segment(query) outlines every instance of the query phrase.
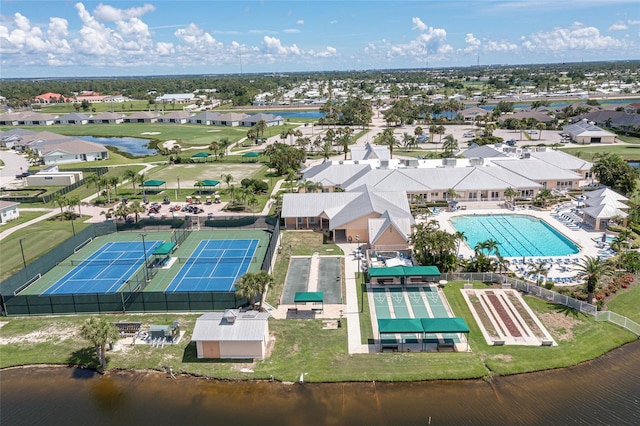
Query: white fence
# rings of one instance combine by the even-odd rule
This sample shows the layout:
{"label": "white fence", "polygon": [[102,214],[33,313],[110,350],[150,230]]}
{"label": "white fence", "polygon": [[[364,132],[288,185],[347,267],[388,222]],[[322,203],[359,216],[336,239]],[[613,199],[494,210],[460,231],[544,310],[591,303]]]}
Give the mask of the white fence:
{"label": "white fence", "polygon": [[608,311],[602,311],[596,313],[596,321],[606,321],[611,322],[632,332],[638,336],[640,336],[640,324],[637,323],[625,317],[614,312]]}
{"label": "white fence", "polygon": [[517,289],[526,293],[532,294],[549,301],[569,307],[583,313],[589,314],[595,316],[596,321],[607,321],[624,328],[630,331],[640,337],[640,324],[614,312],[608,311],[597,312],[597,306],[558,293],[536,285],[528,283],[519,279],[512,278],[496,273],[487,272],[485,273],[447,273],[445,277],[449,280],[465,281],[464,280],[501,283],[503,286]]}
{"label": "white fence", "polygon": [[447,273],[447,279],[460,281],[469,280],[485,282],[492,282],[510,285],[510,287],[527,293],[535,295],[551,302],[563,305],[587,314],[594,315],[597,313],[597,306],[588,303],[547,289],[521,280],[490,272],[484,273]]}

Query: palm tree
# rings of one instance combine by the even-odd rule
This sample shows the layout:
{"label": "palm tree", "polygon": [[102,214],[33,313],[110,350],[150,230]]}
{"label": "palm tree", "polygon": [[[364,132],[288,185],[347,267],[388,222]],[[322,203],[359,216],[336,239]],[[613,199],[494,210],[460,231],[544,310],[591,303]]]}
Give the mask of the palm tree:
{"label": "palm tree", "polygon": [[262,299],[267,289],[275,284],[275,278],[266,271],[262,270],[258,272],[252,272],[244,274],[234,285],[236,289],[236,295],[239,297],[249,299],[251,305],[255,305],[255,297],[259,295],[260,296],[258,310],[262,310]]}
{"label": "palm tree", "polygon": [[106,201],[108,203],[112,202],[110,200],[110,188],[111,190],[108,177],[102,177],[100,180],[100,185],[105,188],[106,198],[107,198]]}
{"label": "palm tree", "polygon": [[[543,282],[546,282],[546,278],[548,273],[547,263],[543,261],[542,262],[535,264],[532,273],[536,275],[536,284],[538,285]],[[544,280],[542,279],[544,276]]]}
{"label": "palm tree", "polygon": [[443,125],[439,125],[437,126],[436,127],[436,134],[440,135],[439,136],[439,142],[443,141],[442,140],[442,135],[444,135],[446,131],[446,129]]}
{"label": "palm tree", "polygon": [[115,175],[114,176],[110,176],[108,179],[109,186],[113,187],[115,196],[117,197],[117,186],[120,182],[120,180],[119,176]]}
{"label": "palm tree", "polygon": [[505,190],[504,195],[507,200],[512,204],[516,196],[519,195],[518,191],[517,191],[511,187],[507,187]]}
{"label": "palm tree", "polygon": [[331,155],[333,151],[333,150],[332,146],[328,143],[324,143],[321,147],[321,153],[325,162],[326,162]]}
{"label": "palm tree", "polygon": [[91,317],[80,327],[80,335],[85,339],[90,341],[94,345],[99,363],[102,370],[106,368],[107,361],[106,358],[106,346],[119,338],[119,332],[117,328],[104,317]]}
{"label": "palm tree", "polygon": [[450,135],[445,136],[445,141],[442,148],[444,152],[448,154],[449,155],[453,153],[454,151],[458,150],[458,142],[451,133]]}
{"label": "palm tree", "polygon": [[456,242],[456,256],[459,256],[460,247],[463,241],[467,241],[467,237],[463,231],[457,231],[454,235]]}
{"label": "palm tree", "polygon": [[76,205],[78,208],[78,214],[81,215],[81,209],[82,201],[79,196],[74,195],[69,197],[68,196],[67,204],[69,207],[75,210]]}
{"label": "palm tree", "polygon": [[85,179],[86,187],[89,188],[93,183],[96,187],[97,193],[97,198],[99,198],[101,185],[101,179],[99,175],[97,174],[91,174]]}
{"label": "palm tree", "polygon": [[198,187],[198,192],[200,196],[202,193],[202,189],[203,185],[202,181],[198,180],[196,180],[194,184],[194,187]]}
{"label": "palm tree", "polygon": [[209,150],[213,152],[216,162],[221,154],[222,149],[221,145],[219,141],[213,140],[210,144],[208,148]]}
{"label": "palm tree", "polygon": [[537,128],[539,132],[539,136],[538,140],[541,140],[542,132],[542,131],[546,129],[546,124],[542,122],[538,122],[536,125],[536,129]]}
{"label": "palm tree", "polygon": [[135,222],[138,222],[139,214],[142,213],[146,212],[146,207],[139,201],[137,200],[133,202],[128,206],[128,213],[134,214],[135,218]]}
{"label": "palm tree", "polygon": [[146,182],[147,178],[145,174],[146,173],[138,173],[136,179],[142,189],[143,195],[145,194],[145,190],[144,183]]}
{"label": "palm tree", "polygon": [[576,267],[578,276],[586,280],[586,289],[588,294],[587,299],[587,303],[593,303],[594,294],[600,280],[605,277],[613,275],[614,271],[609,262],[598,257],[585,256]]}
{"label": "palm tree", "polygon": [[268,126],[268,125],[265,120],[260,120],[255,125],[258,132],[259,137],[263,137],[265,129],[266,130]]}
{"label": "palm tree", "polygon": [[125,171],[123,175],[123,179],[128,180],[132,183],[133,191],[135,195],[135,192],[136,178],[138,174],[133,170],[129,169]]}
{"label": "palm tree", "polygon": [[221,178],[227,185],[228,190],[229,189],[232,181],[234,180],[232,175],[230,174],[223,174],[222,173]]}
{"label": "palm tree", "polygon": [[[125,222],[128,215],[131,211],[130,207],[127,204],[119,203],[115,209],[110,209],[112,214],[113,215],[117,218],[122,218],[123,222],[124,220]],[[139,203],[139,200],[135,202]]]}
{"label": "palm tree", "polygon": [[67,204],[67,201],[65,197],[59,194],[57,194],[53,200],[53,203],[57,205],[60,209],[61,211],[61,215],[63,215],[63,206],[64,208]]}

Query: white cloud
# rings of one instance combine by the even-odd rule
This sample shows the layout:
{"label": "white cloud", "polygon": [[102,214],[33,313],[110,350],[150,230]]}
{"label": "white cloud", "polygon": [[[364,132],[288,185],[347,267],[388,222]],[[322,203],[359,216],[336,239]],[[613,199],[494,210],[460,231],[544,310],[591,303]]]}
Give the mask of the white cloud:
{"label": "white cloud", "polygon": [[468,53],[476,51],[480,47],[481,43],[481,41],[475,37],[472,33],[467,33],[465,37],[465,42],[467,43],[467,47],[463,48],[463,52]]}
{"label": "white cloud", "polygon": [[262,45],[265,52],[266,53],[271,55],[286,56],[294,55],[295,56],[299,55],[303,53],[298,46],[294,44],[290,46],[284,46],[278,38],[268,36],[264,36]]}
{"label": "white cloud", "polygon": [[570,28],[555,28],[550,31],[540,31],[529,36],[523,45],[529,50],[560,52],[570,50],[604,50],[614,48],[618,48],[622,46],[622,42],[610,36],[603,36],[597,28],[578,23],[574,23]]}
{"label": "white cloud", "polygon": [[413,17],[412,20],[413,25],[414,23],[413,29],[417,29],[420,31],[424,31],[427,29],[427,25],[423,23],[421,19],[417,17]]}
{"label": "white cloud", "polygon": [[493,52],[503,52],[514,51],[518,49],[518,45],[507,41],[493,41],[491,40],[486,42],[483,48],[484,51]]}
{"label": "white cloud", "polygon": [[626,24],[618,22],[611,25],[608,30],[611,31],[620,31],[627,30],[628,28],[628,26]]}
{"label": "white cloud", "polygon": [[105,22],[114,21],[120,21],[134,18],[138,18],[150,12],[155,11],[155,6],[148,4],[138,7],[126,9],[119,9],[112,6],[100,3],[94,10],[94,14],[98,20]]}
{"label": "white cloud", "polygon": [[298,29],[285,29],[281,32],[288,34],[296,34],[302,32]]}
{"label": "white cloud", "polygon": [[336,20],[331,20],[329,23],[332,25],[334,25],[338,23],[338,21]]}
{"label": "white cloud", "polygon": [[299,20],[297,20],[296,23],[298,25],[304,25],[305,21],[301,19]]}

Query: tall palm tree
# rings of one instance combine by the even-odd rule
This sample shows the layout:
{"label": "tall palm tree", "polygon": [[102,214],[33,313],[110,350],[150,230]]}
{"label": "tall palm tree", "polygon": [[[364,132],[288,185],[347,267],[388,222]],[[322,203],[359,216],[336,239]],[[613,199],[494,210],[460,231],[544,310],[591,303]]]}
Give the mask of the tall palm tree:
{"label": "tall palm tree", "polygon": [[268,125],[265,120],[260,120],[256,123],[255,127],[256,126],[259,136],[259,137],[263,137],[265,129],[266,130],[268,126]]}
{"label": "tall palm tree", "polygon": [[114,176],[110,176],[108,179],[109,185],[114,189],[114,193],[117,198],[117,187],[120,182],[120,180],[119,176],[115,175]]}
{"label": "tall palm tree", "polygon": [[113,342],[119,338],[119,331],[106,317],[91,317],[80,327],[80,335],[85,339],[91,342],[94,346],[99,363],[102,370],[106,368],[107,361],[106,358],[106,345]]}
{"label": "tall palm tree", "polygon": [[138,174],[133,170],[129,169],[125,171],[123,175],[123,179],[128,180],[132,183],[133,192],[135,195],[135,192],[136,178]]}
{"label": "tall palm tree", "polygon": [[100,175],[96,174],[91,174],[85,179],[86,187],[89,188],[92,184],[96,186],[97,196],[98,199],[100,195],[101,181]]}
{"label": "tall palm tree", "polygon": [[505,190],[504,195],[507,200],[511,203],[513,203],[514,200],[517,195],[519,194],[518,191],[517,191],[511,187],[507,187]]}
{"label": "tall palm tree", "polygon": [[333,150],[332,146],[328,143],[325,142],[321,147],[321,153],[325,162],[326,162],[331,155],[333,151]]}
{"label": "tall palm tree", "polygon": [[145,194],[145,190],[144,183],[146,182],[147,178],[146,174],[144,173],[139,173],[135,179],[136,179],[138,184],[139,184],[142,189],[143,197]]}
{"label": "tall palm tree", "polygon": [[234,180],[233,176],[230,174],[223,174],[222,173],[221,178],[227,185],[228,190],[229,189],[232,181]]}
{"label": "tall palm tree", "polygon": [[588,303],[593,303],[594,295],[596,289],[601,279],[613,275],[614,270],[608,261],[598,257],[585,256],[576,267],[578,276],[586,280],[586,288],[588,295],[587,299]]}
{"label": "tall palm tree", "polygon": [[57,194],[53,200],[53,203],[57,205],[60,209],[61,211],[61,215],[63,215],[63,206],[64,208],[67,204],[67,198],[59,194]]}
{"label": "tall palm tree", "polygon": [[451,154],[455,151],[458,150],[458,142],[451,133],[450,135],[445,136],[445,141],[442,147],[443,151],[446,153]]}

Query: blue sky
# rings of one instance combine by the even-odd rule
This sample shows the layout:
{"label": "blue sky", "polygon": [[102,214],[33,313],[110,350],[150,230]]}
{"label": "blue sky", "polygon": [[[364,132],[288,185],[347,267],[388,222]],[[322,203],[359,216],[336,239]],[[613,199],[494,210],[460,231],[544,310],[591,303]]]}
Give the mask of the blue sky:
{"label": "blue sky", "polygon": [[494,0],[472,1],[441,0],[403,1],[304,1],[178,1],[160,0],[145,2],[117,1],[32,1],[0,0],[0,76],[4,78],[155,75],[178,74],[261,73],[306,71],[441,67],[498,64],[518,64],[640,59],[640,8],[638,0]]}

